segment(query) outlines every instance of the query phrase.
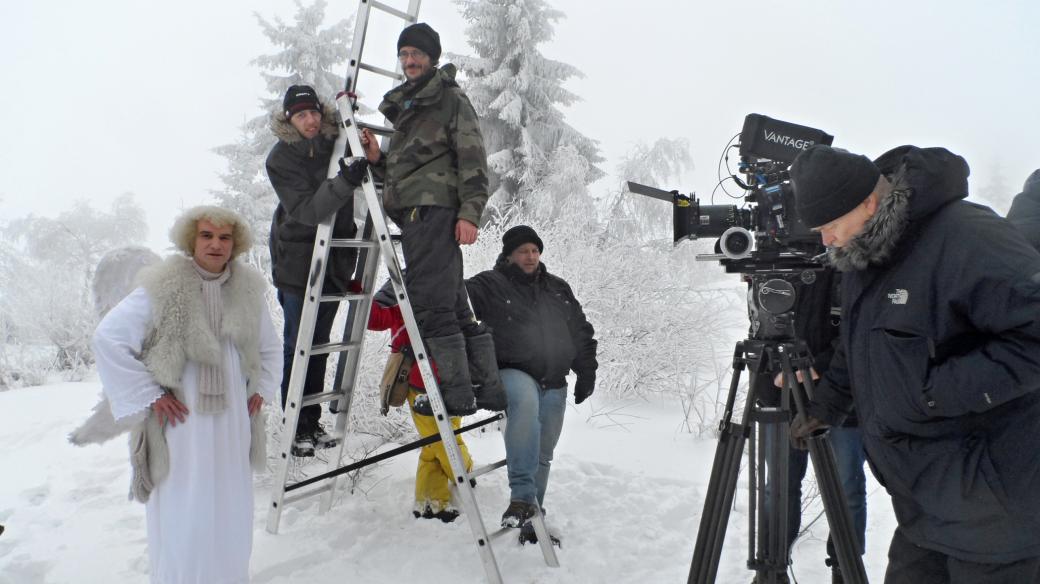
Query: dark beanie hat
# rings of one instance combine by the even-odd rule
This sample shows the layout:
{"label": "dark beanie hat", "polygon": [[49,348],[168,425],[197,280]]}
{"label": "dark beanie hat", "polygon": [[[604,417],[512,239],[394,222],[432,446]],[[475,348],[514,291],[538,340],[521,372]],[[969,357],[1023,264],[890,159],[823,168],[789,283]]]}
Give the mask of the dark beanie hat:
{"label": "dark beanie hat", "polygon": [[538,248],[540,254],[544,248],[543,243],[533,228],[525,225],[519,225],[511,228],[504,233],[502,237],[503,244],[502,255],[507,256],[511,254],[517,248],[526,243],[534,243]]}
{"label": "dark beanie hat", "polygon": [[439,34],[426,23],[416,23],[405,28],[400,35],[397,44],[398,52],[402,47],[409,46],[414,47],[422,51],[428,55],[433,63],[437,62],[441,54],[441,47],[439,38]]}
{"label": "dark beanie hat", "polygon": [[283,108],[286,118],[290,118],[296,113],[302,111],[311,110],[322,111],[322,107],[315,91],[311,86],[305,85],[292,85],[287,91],[283,99]]}
{"label": "dark beanie hat", "polygon": [[799,218],[810,227],[822,226],[848,213],[865,200],[874,189],[881,175],[880,170],[868,157],[823,145],[814,145],[797,156],[791,166],[790,176],[796,202],[796,211]]}

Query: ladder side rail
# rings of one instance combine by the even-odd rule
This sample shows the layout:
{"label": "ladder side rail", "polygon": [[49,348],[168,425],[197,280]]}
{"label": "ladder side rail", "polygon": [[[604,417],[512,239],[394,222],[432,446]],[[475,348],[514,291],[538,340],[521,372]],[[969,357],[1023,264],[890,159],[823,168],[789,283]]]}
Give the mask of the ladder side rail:
{"label": "ladder side rail", "polygon": [[351,53],[348,62],[348,71],[345,81],[345,91],[355,94],[357,85],[358,73],[359,68],[366,38],[371,9],[371,4],[366,0],[361,0],[358,10],[354,25],[354,36],[351,45]]}
{"label": "ladder side rail", "polygon": [[[374,284],[379,264],[379,247],[371,250],[365,250],[361,282],[364,296],[361,300],[349,302],[344,334],[359,344],[356,348],[340,355],[335,376],[335,390],[342,393],[339,404],[334,430],[334,435],[341,437],[328,461],[328,470],[332,470],[340,466],[345,449],[347,429],[358,379],[361,359],[374,290]],[[324,513],[330,510],[339,478],[332,477],[330,489],[323,494],[319,506],[319,513]],[[371,232],[367,225],[371,222],[366,220],[366,233]],[[341,128],[341,133],[347,131]]]}
{"label": "ladder side rail", "polygon": [[267,525],[268,532],[277,534],[288,473],[289,458],[295,435],[311,352],[320,296],[330,253],[330,248],[327,243],[331,237],[336,212],[320,223],[317,229],[311,262],[311,270],[302,310],[287,395],[283,408],[282,433],[279,456]]}
{"label": "ladder side rail", "polygon": [[[383,210],[374,187],[373,177],[369,169],[362,185],[370,211],[373,215],[376,234],[386,262],[418,366],[433,410],[435,421],[454,475],[453,486],[465,485],[457,491],[479,550],[489,581],[495,584],[500,584],[502,580],[473,492],[469,485],[460,450],[454,436],[420,332],[411,309],[411,304],[403,281],[401,268],[395,253]],[[344,123],[349,126],[343,133],[348,135],[349,143],[353,151],[362,152],[359,133],[353,117],[353,108],[349,96],[344,93],[337,98],[337,105]]]}

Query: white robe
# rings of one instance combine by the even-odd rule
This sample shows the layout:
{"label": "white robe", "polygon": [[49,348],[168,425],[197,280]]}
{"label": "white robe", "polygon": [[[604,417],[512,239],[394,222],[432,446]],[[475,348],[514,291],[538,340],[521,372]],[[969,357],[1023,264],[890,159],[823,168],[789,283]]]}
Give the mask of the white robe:
{"label": "white robe", "polygon": [[[235,584],[248,582],[248,571],[252,542],[254,500],[249,456],[250,434],[246,387],[238,352],[229,340],[223,339],[223,377],[226,383],[227,408],[217,415],[194,414],[197,397],[197,363],[187,362],[182,379],[184,399],[189,412],[184,423],[166,427],[165,435],[170,455],[169,474],[153,490],[145,507],[152,584]],[[138,358],[152,319],[152,302],[143,288],[138,288],[117,305],[100,324],[94,336],[95,355],[102,384],[116,419],[140,412],[162,396],[162,391]],[[282,372],[282,344],[266,308],[258,316],[262,375],[252,385],[268,403],[274,403]]]}

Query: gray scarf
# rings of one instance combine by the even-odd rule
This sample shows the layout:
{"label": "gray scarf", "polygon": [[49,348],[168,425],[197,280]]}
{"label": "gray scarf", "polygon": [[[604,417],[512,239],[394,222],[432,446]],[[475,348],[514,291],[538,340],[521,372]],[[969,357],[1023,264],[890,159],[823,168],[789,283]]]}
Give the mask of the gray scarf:
{"label": "gray scarf", "polygon": [[[218,359],[218,365],[198,363],[198,380],[199,398],[196,406],[199,413],[204,414],[213,414],[222,412],[226,408],[225,385],[222,374],[222,359]],[[230,278],[231,270],[229,265],[220,273],[213,273],[206,270],[193,260],[192,264],[196,272],[202,280],[202,296],[206,319],[217,339],[221,339],[221,312],[222,306],[221,287]]]}

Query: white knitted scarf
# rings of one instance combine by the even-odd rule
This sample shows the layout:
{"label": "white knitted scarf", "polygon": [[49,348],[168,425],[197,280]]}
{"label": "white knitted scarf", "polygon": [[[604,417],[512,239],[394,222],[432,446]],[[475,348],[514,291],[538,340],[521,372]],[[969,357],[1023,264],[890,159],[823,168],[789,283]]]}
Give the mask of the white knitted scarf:
{"label": "white knitted scarf", "polygon": [[[222,372],[221,358],[216,365],[198,363],[198,386],[199,394],[196,406],[199,413],[206,414],[213,414],[222,412],[226,407],[225,385]],[[202,280],[202,289],[203,305],[206,312],[206,319],[217,339],[221,339],[221,314],[222,304],[221,287],[232,276],[229,263],[221,273],[214,273],[206,270],[193,260],[192,264],[196,272]]]}

